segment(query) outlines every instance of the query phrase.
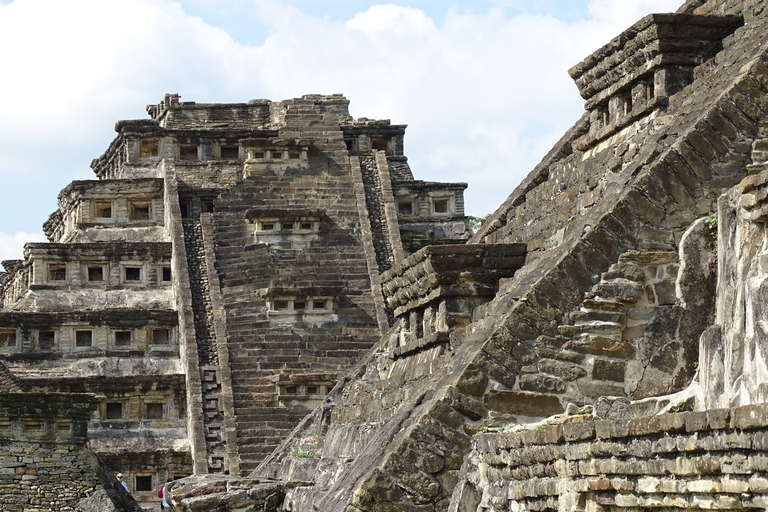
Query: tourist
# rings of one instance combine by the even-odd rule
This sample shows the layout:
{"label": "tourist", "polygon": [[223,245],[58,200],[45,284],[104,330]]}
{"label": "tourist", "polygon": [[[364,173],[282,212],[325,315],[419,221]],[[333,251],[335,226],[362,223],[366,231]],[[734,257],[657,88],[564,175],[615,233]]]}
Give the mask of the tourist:
{"label": "tourist", "polygon": [[122,473],[118,473],[117,476],[118,481],[126,491],[127,493],[129,490],[127,484],[123,479],[123,477]]}
{"label": "tourist", "polygon": [[162,498],[160,509],[163,510],[170,507],[170,506],[167,500],[168,497],[167,492],[167,484],[173,480],[170,478],[168,478],[166,484],[162,486],[157,496]]}

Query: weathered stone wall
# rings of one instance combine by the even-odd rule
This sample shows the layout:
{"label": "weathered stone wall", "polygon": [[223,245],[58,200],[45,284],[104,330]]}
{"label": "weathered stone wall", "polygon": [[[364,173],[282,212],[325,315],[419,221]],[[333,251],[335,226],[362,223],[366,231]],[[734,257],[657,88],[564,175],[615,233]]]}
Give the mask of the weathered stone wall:
{"label": "weathered stone wall", "polygon": [[762,0],[688,0],[676,11],[682,13],[705,14],[705,15],[712,14],[739,15],[743,16],[746,22],[754,17],[765,13],[766,6]]}
{"label": "weathered stone wall", "polygon": [[43,226],[44,231],[52,243],[79,243],[116,241],[125,242],[159,242],[166,241],[163,225],[164,214],[163,183],[161,179],[133,180],[108,180],[74,181],[59,193],[59,209],[51,215]]}
{"label": "weathered stone wall", "polygon": [[[99,357],[159,357],[163,358],[178,357],[178,346],[175,335],[177,316],[173,310],[146,310],[140,318],[123,310],[104,310],[100,311],[33,313],[5,311],[0,312],[1,332],[13,335],[5,338],[1,352],[3,357],[19,361],[27,360],[30,364],[39,363],[41,359],[62,359],[71,360]],[[78,339],[77,331],[91,331],[90,339]],[[158,330],[163,330],[161,334],[170,336],[155,340]]]}
{"label": "weathered stone wall", "polygon": [[467,240],[471,234],[465,217],[463,191],[466,187],[466,183],[457,183],[449,184],[411,180],[407,181],[397,181],[393,179],[392,186],[399,221],[400,233],[404,251],[404,257],[417,251],[427,245],[443,243],[457,243]]}
{"label": "weathered stone wall", "polygon": [[487,512],[570,510],[598,511],[629,508],[700,509],[715,510],[762,509],[768,506],[768,429],[766,404],[730,409],[714,409],[704,412],[682,412],[642,418],[593,420],[591,416],[574,416],[511,433],[479,435],[472,439],[473,448],[462,470],[461,480],[453,495],[449,512],[471,512],[482,510]]}
{"label": "weathered stone wall", "polygon": [[141,508],[123,488],[86,445],[86,428],[89,415],[98,402],[94,395],[77,395],[22,393],[0,393],[0,507],[3,511],[40,512],[71,510],[114,512],[141,512]]}
{"label": "weathered stone wall", "polygon": [[374,157],[360,158],[360,165],[365,193],[366,205],[369,212],[369,217],[379,273],[389,270],[394,262],[394,256],[391,241],[387,231],[388,221],[384,210],[385,200],[378,168]]}
{"label": "weathered stone wall", "polygon": [[701,400],[706,408],[729,407],[768,402],[768,368],[766,364],[768,341],[765,328],[766,248],[765,244],[766,192],[768,178],[765,137],[753,142],[752,165],[748,166],[750,175],[720,198],[717,218],[718,240],[718,280],[717,311],[715,320],[701,338],[701,367],[709,370],[701,373]]}
{"label": "weathered stone wall", "polygon": [[2,276],[2,296],[3,304],[13,304],[20,300],[28,290],[30,278],[30,263],[23,260],[6,260],[1,263],[6,271]]}
{"label": "weathered stone wall", "polygon": [[103,242],[76,244],[29,243],[25,247],[25,264],[18,269],[17,287],[26,284],[27,289],[13,291],[16,301],[9,293],[4,304],[4,309],[15,311],[57,312],[61,311],[124,308],[147,309],[173,309],[170,266],[171,245],[167,243],[139,243]]}

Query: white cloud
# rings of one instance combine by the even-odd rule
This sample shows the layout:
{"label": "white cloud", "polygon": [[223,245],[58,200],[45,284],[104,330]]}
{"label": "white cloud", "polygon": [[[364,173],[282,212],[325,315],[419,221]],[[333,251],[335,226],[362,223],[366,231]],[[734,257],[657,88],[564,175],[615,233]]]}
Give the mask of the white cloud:
{"label": "white cloud", "polygon": [[18,232],[12,235],[8,235],[0,231],[0,261],[8,260],[23,259],[23,248],[24,244],[34,242],[46,242],[47,240],[43,234]]}
{"label": "white cloud", "polygon": [[436,27],[433,21],[425,15],[424,10],[387,4],[385,5],[374,5],[364,12],[358,13],[345,24],[348,28],[371,34],[380,33],[388,33],[401,37],[425,36],[434,33]]}
{"label": "white cloud", "polygon": [[170,2],[145,0],[125,0],[110,2],[99,0],[18,0],[0,8],[0,66],[5,77],[1,86],[4,100],[0,102],[0,117],[14,121],[0,124],[0,134],[4,137],[33,132],[55,137],[62,142],[74,142],[93,131],[94,121],[108,121],[97,114],[109,112],[154,91],[160,83],[171,81],[174,86],[196,82],[195,77],[209,72],[213,76],[222,76],[227,58],[238,47],[223,30],[206,25],[201,19],[187,16],[178,5]]}
{"label": "white cloud", "polygon": [[[243,102],[255,98],[281,100],[311,93],[344,93],[351,102],[351,114],[407,124],[406,151],[417,179],[439,181],[468,181],[467,212],[479,215],[496,208],[581,113],[583,103],[566,71],[649,11],[674,11],[680,0],[593,0],[590,4],[591,19],[568,23],[550,16],[505,16],[501,10],[477,12],[449,9],[441,19],[431,18],[421,9],[391,5],[371,5],[344,20],[307,14],[287,1],[255,0],[243,24],[258,22],[270,35],[258,46],[237,43],[227,32],[183,11],[182,5],[168,0],[17,0],[0,4],[0,172],[0,228],[8,232],[36,230],[26,219],[42,219],[56,207],[56,192],[73,179],[94,179],[87,165],[105,149],[114,135],[112,128],[118,119],[145,118],[144,105],[159,101],[165,92],[180,92],[183,101],[212,102]],[[21,185],[25,183],[41,183],[34,188]]]}

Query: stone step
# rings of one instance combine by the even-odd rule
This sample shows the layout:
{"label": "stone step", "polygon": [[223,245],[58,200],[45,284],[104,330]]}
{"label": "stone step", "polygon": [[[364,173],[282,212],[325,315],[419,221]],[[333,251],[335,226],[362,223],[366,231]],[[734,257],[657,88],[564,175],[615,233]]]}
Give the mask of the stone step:
{"label": "stone step", "polygon": [[642,297],[644,290],[643,286],[637,282],[624,279],[617,279],[599,283],[593,287],[592,293],[596,296],[608,299],[612,299],[619,302],[627,302],[631,303],[635,302]]}
{"label": "stone step", "polygon": [[582,323],[575,325],[564,325],[558,326],[558,330],[561,335],[572,338],[582,335],[618,336],[620,337],[623,330],[621,324],[613,322],[607,322],[593,321],[588,323]]}
{"label": "stone step", "polygon": [[582,310],[591,311],[623,312],[630,306],[625,303],[617,301],[608,300],[604,298],[591,298],[583,300],[581,307]]}
{"label": "stone step", "polygon": [[582,322],[600,321],[607,322],[611,322],[623,324],[626,319],[626,315],[622,312],[618,312],[595,310],[582,310],[570,313],[570,320],[575,324]]}
{"label": "stone step", "polygon": [[634,262],[644,266],[654,266],[676,262],[679,257],[678,251],[630,251],[619,256],[619,261]]}

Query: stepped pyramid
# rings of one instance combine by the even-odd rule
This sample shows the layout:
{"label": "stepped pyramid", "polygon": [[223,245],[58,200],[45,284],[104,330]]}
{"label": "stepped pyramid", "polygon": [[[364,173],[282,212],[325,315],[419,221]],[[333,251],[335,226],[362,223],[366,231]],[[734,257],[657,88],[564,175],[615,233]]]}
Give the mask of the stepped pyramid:
{"label": "stepped pyramid", "polygon": [[207,473],[245,475],[252,471],[332,389],[340,376],[362,357],[389,326],[392,315],[377,284],[380,272],[426,244],[465,242],[471,234],[463,209],[463,184],[415,181],[403,151],[405,126],[348,116],[348,102],[342,95],[311,95],[281,102],[255,100],[242,104],[197,104],[168,93],[159,104],[147,107],[151,119],[117,122],[114,142],[91,164],[98,180],[73,182],[59,194],[59,207],[43,226],[51,243],[27,244],[23,259],[3,262],[0,354],[10,370],[31,392],[94,393],[104,397],[88,426],[91,447],[114,472],[123,472],[134,496],[147,507],[154,503],[157,489],[168,479]]}

